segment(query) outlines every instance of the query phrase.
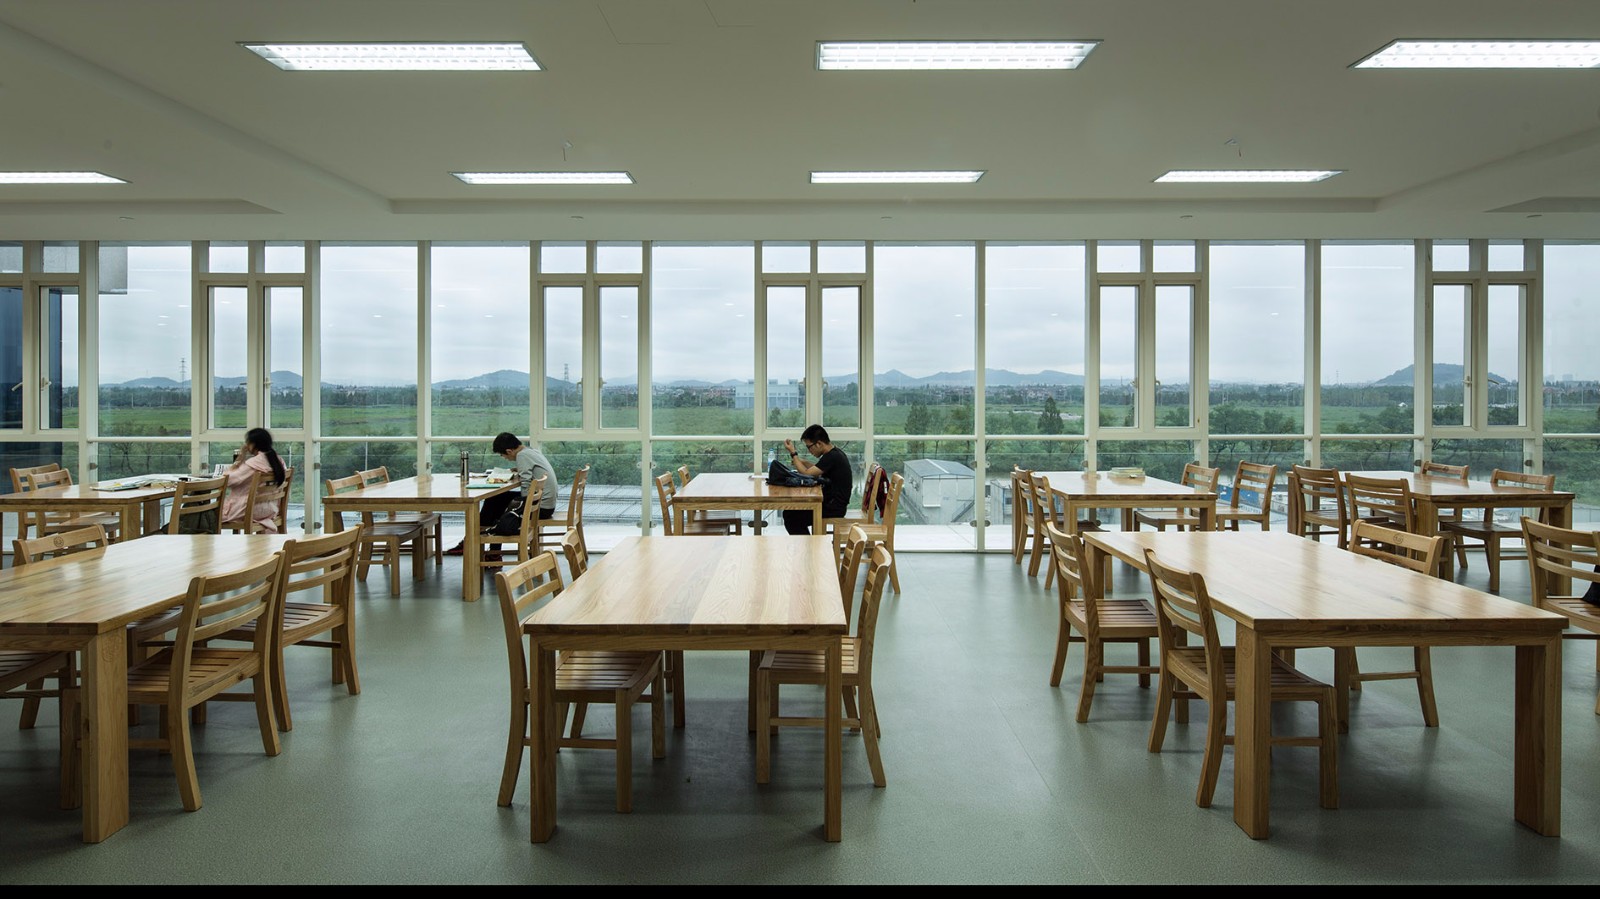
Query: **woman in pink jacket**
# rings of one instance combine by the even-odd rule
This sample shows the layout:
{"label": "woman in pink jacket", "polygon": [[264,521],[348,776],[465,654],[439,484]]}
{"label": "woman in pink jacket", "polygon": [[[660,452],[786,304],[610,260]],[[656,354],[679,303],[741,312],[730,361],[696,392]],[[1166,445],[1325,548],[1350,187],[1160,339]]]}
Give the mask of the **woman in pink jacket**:
{"label": "woman in pink jacket", "polygon": [[[249,499],[250,486],[260,473],[271,473],[274,485],[282,484],[287,474],[283,463],[274,450],[271,433],[262,428],[255,428],[248,431],[238,460],[225,471],[228,480],[227,491],[221,509],[221,518],[225,523],[245,519],[245,507]],[[266,532],[276,533],[276,501],[269,499],[264,502],[258,502],[249,517]]]}

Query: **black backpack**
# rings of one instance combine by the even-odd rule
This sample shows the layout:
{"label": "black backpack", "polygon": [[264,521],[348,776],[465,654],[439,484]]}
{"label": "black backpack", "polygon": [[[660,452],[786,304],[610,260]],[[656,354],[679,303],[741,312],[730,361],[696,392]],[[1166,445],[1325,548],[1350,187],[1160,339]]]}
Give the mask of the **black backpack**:
{"label": "black backpack", "polygon": [[788,467],[777,460],[773,460],[769,466],[767,482],[773,486],[798,487],[812,487],[824,485],[827,479],[819,476],[806,475]]}

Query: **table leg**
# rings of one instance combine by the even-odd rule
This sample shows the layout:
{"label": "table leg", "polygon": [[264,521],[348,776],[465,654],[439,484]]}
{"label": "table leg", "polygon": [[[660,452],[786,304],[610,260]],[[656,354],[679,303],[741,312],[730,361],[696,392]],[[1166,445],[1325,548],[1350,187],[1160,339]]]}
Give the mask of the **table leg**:
{"label": "table leg", "polygon": [[825,654],[825,723],[824,727],[825,737],[824,755],[825,807],[824,837],[827,842],[839,842],[842,838],[842,677],[841,667],[842,655],[841,640],[830,638]]}
{"label": "table leg", "polygon": [[756,732],[756,717],[757,701],[756,688],[758,667],[763,654],[763,650],[751,650],[749,654],[749,666],[747,684],[747,707],[748,731],[752,733]]}
{"label": "table leg", "polygon": [[[1416,510],[1416,533],[1428,537],[1436,536],[1439,532],[1437,506],[1429,500],[1418,497],[1415,504]],[[1445,551],[1441,556],[1439,567],[1439,576],[1448,581],[1453,581],[1455,576],[1455,568],[1454,553]]]}
{"label": "table leg", "polygon": [[1269,833],[1270,775],[1270,691],[1271,649],[1255,630],[1240,624],[1236,639],[1236,704],[1234,779],[1234,815],[1236,824],[1254,839],[1266,839]]}
{"label": "table leg", "polygon": [[541,843],[550,840],[556,825],[556,743],[559,726],[555,719],[554,693],[556,658],[554,650],[535,639],[531,641],[529,660],[530,690],[530,736],[531,842]]}
{"label": "table leg", "polygon": [[160,499],[154,499],[143,502],[144,520],[141,534],[152,534],[158,532],[161,527],[161,509],[162,505]]}
{"label": "table leg", "polygon": [[1199,519],[1199,524],[1198,529],[1202,531],[1211,531],[1216,529],[1216,515],[1215,500],[1203,504],[1198,507],[1197,512]]}
{"label": "table leg", "polygon": [[1335,709],[1338,733],[1347,733],[1349,728],[1350,707],[1351,663],[1354,658],[1354,648],[1334,647],[1334,674],[1333,683],[1335,694]]}
{"label": "table leg", "polygon": [[83,786],[83,841],[93,843],[103,841],[127,823],[129,814],[127,710],[127,660],[124,634],[121,628],[95,636],[85,645],[82,654],[82,693],[80,733]]}
{"label": "table leg", "polygon": [[480,507],[476,501],[468,505],[465,510],[465,523],[466,531],[464,539],[462,597],[464,602],[475,602],[481,596],[482,569],[481,565],[482,545],[478,538],[480,526]]}
{"label": "table leg", "polygon": [[812,507],[813,516],[812,531],[812,535],[820,535],[824,534],[823,525],[822,507],[820,502]]}
{"label": "table leg", "polygon": [[141,526],[140,504],[134,503],[123,503],[120,508],[120,530],[119,541],[126,541],[134,539],[141,535]]}
{"label": "table leg", "polygon": [[1561,640],[1557,638],[1543,643],[1516,646],[1515,717],[1515,817],[1521,823],[1545,836],[1560,836],[1561,706]]}

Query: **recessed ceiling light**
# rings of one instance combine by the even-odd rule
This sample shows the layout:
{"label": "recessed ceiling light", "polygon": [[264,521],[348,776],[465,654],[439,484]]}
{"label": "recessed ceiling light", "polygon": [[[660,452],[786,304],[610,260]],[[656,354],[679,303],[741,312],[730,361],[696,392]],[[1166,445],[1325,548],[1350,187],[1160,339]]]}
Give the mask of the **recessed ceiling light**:
{"label": "recessed ceiling light", "polygon": [[476,185],[533,184],[635,184],[632,175],[625,171],[615,172],[457,172],[451,173],[463,182]]}
{"label": "recessed ceiling light", "polygon": [[984,175],[985,171],[834,171],[830,172],[814,171],[810,173],[811,184],[878,184],[901,183],[974,183]]}
{"label": "recessed ceiling light", "polygon": [[868,42],[818,42],[816,64],[819,70],[1054,70],[1076,68],[1100,42],[1096,40],[1080,41],[890,41]]}
{"label": "recessed ceiling light", "polygon": [[1172,170],[1155,179],[1156,183],[1305,183],[1321,181],[1342,173],[1342,170]]}
{"label": "recessed ceiling light", "polygon": [[1576,40],[1396,40],[1352,65],[1353,68],[1600,68],[1600,41]]}
{"label": "recessed ceiling light", "polygon": [[243,46],[281,69],[288,71],[438,71],[443,70],[536,71],[542,69],[524,44],[515,42],[473,43],[275,43],[241,42]]}
{"label": "recessed ceiling light", "polygon": [[126,184],[126,181],[97,172],[81,172],[0,172],[0,184]]}

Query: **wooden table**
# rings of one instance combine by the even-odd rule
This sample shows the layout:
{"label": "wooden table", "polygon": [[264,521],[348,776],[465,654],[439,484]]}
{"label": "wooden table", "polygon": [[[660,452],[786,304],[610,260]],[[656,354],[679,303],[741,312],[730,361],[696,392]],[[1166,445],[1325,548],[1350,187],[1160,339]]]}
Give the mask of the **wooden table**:
{"label": "wooden table", "polygon": [[[1515,486],[1501,486],[1481,481],[1462,482],[1436,477],[1426,477],[1414,471],[1359,471],[1347,473],[1363,477],[1407,480],[1413,499],[1416,531],[1429,537],[1439,533],[1439,509],[1537,508],[1540,521],[1557,527],[1570,528],[1575,493],[1560,491],[1547,491]],[[1454,579],[1454,556],[1447,553],[1441,560],[1441,577]],[[1560,583],[1552,580],[1552,593],[1563,596],[1571,588],[1569,579],[1561,579]]]}
{"label": "wooden table", "polygon": [[0,571],[0,649],[78,650],[82,688],[80,741],[83,764],[83,841],[100,842],[127,824],[129,813],[126,624],[182,603],[194,577],[225,573],[267,560],[290,538],[284,535],[226,535],[162,536]]}
{"label": "wooden table", "polygon": [[1150,477],[1115,478],[1104,472],[1090,475],[1080,471],[1047,471],[1035,473],[1049,479],[1051,492],[1063,501],[1066,527],[1069,533],[1077,533],[1078,511],[1111,508],[1122,510],[1122,530],[1134,531],[1133,518],[1128,511],[1145,508],[1173,509],[1192,512],[1200,517],[1200,530],[1212,530],[1218,493]]}
{"label": "wooden table", "polygon": [[675,498],[675,528],[681,534],[688,511],[729,510],[733,511],[810,509],[813,514],[813,534],[822,534],[822,487],[782,487],[768,485],[765,475],[758,479],[748,474],[730,473],[702,473],[694,476],[685,487],[678,491]]}
{"label": "wooden table", "polygon": [[16,513],[21,521],[27,514],[37,512],[114,512],[120,516],[120,540],[127,540],[160,530],[161,500],[172,498],[177,490],[173,486],[136,488],[112,491],[98,489],[92,484],[43,488],[0,495],[0,542],[4,542],[3,513]]}
{"label": "wooden table", "polygon": [[847,632],[832,541],[826,537],[752,540],[729,537],[681,538],[657,536],[626,538],[562,594],[523,620],[524,631],[530,636],[532,842],[547,842],[556,826],[556,740],[558,733],[554,698],[555,652],[559,649],[628,650],[721,650],[816,649],[826,652],[824,751],[824,839],[839,842],[842,828],[841,713],[842,691],[840,637]]}
{"label": "wooden table", "polygon": [[344,530],[342,512],[381,513],[404,511],[443,512],[457,511],[464,514],[466,521],[466,538],[464,542],[462,598],[469,603],[480,598],[482,588],[481,547],[478,540],[480,501],[518,487],[515,481],[482,489],[467,489],[458,474],[445,475],[425,475],[374,484],[323,498],[324,532],[330,534]]}
{"label": "wooden table", "polygon": [[[1199,532],[1087,533],[1092,566],[1105,553],[1144,568],[1143,549],[1150,548],[1166,565],[1203,574],[1217,611],[1237,623],[1234,803],[1235,822],[1252,838],[1267,838],[1269,831],[1270,755],[1270,657],[1275,649],[1332,646],[1515,646],[1514,818],[1544,836],[1560,835],[1561,683],[1561,633],[1568,621],[1560,616],[1282,532]],[[1348,679],[1336,674],[1335,691],[1348,699]]]}

